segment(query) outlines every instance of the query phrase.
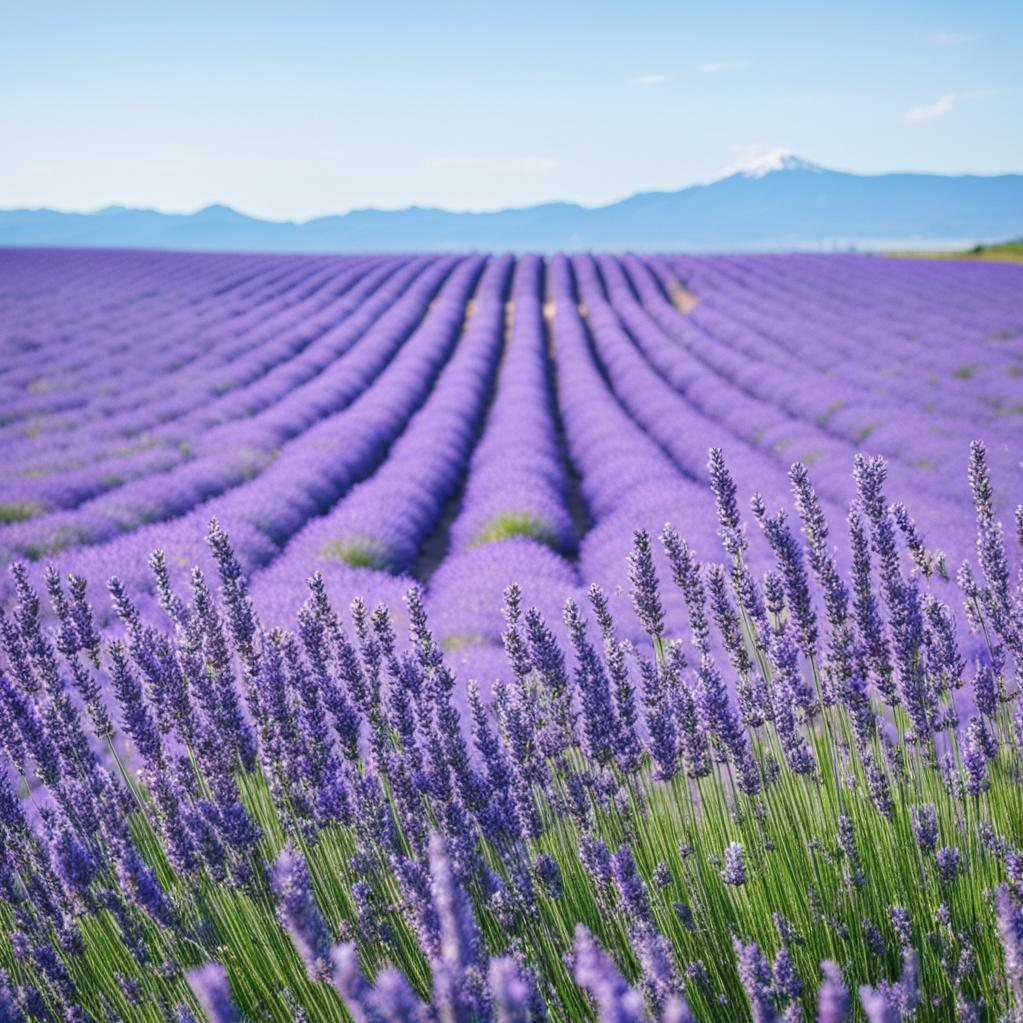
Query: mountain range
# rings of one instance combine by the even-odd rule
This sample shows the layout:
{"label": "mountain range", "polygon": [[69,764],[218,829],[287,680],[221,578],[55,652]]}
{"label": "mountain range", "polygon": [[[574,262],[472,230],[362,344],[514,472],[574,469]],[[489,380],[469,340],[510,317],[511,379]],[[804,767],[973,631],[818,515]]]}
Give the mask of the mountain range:
{"label": "mountain range", "polygon": [[697,251],[951,246],[998,240],[1023,235],[1023,173],[991,176],[896,173],[868,176],[825,169],[791,155],[710,182],[667,192],[646,192],[597,208],[562,202],[488,212],[461,212],[415,207],[392,211],[365,209],[298,222],[261,220],[217,204],[187,215],[115,206],[87,214],[41,209],[0,210],[0,246],[63,246],[295,252],[330,252],[499,249],[548,251],[582,249],[623,250],[688,249]]}

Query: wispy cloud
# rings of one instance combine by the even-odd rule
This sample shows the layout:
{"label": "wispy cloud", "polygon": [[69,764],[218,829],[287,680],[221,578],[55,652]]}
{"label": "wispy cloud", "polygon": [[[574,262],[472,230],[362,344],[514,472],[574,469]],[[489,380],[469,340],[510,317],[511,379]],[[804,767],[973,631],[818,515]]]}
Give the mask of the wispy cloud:
{"label": "wispy cloud", "polygon": [[521,156],[478,156],[458,155],[438,156],[426,157],[425,166],[430,170],[461,171],[475,171],[487,173],[517,175],[531,175],[547,173],[557,167],[557,161],[549,157],[531,155]]}
{"label": "wispy cloud", "polygon": [[662,74],[647,74],[633,78],[633,84],[645,87],[651,87],[665,84],[670,81],[670,76]]}
{"label": "wispy cloud", "polygon": [[730,71],[741,70],[748,67],[750,63],[747,59],[729,59],[707,62],[700,66],[700,71],[704,73],[716,74]]}
{"label": "wispy cloud", "polygon": [[958,32],[946,31],[935,31],[926,34],[925,38],[927,42],[936,47],[946,47],[953,46],[969,42],[975,39],[973,35]]}
{"label": "wispy cloud", "polygon": [[945,95],[930,105],[914,107],[906,112],[903,119],[907,123],[918,123],[932,120],[943,116],[951,111],[956,99],[956,94],[950,93]]}

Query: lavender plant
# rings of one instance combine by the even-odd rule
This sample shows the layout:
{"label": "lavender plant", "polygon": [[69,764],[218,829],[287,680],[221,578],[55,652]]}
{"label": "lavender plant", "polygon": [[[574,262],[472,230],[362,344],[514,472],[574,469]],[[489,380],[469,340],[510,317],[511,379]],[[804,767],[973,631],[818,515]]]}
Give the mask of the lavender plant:
{"label": "lavender plant", "polygon": [[[509,666],[488,703],[470,680],[466,720],[453,702],[461,685],[432,631],[420,590],[407,593],[408,640],[385,608],[353,602],[347,622],[317,575],[291,630],[259,620],[230,536],[214,522],[207,535],[216,577],[195,570],[188,593],[176,591],[159,551],[151,561],[161,617],[144,613],[118,579],[108,585],[117,627],[100,632],[83,579],[46,575],[53,625],[22,567],[12,565],[16,602],[0,623],[0,1021],[297,1021],[540,1023],[545,1020],[654,1021],[1018,1021],[1023,1015],[1023,718],[1018,708],[1023,585],[1010,570],[1015,557],[993,513],[985,448],[975,445],[969,469],[978,525],[978,570],[960,572],[968,618],[988,654],[978,667],[968,666],[948,607],[927,587],[945,584],[905,506],[888,506],[884,461],[857,460],[849,579],[829,543],[827,515],[802,464],[790,473],[797,524],[756,496],[752,511],[777,564],[760,580],[746,566],[747,535],[729,465],[716,449],[707,467],[720,518],[723,564],[705,566],[675,528],[660,536],[669,575],[661,574],[657,542],[640,530],[629,561],[634,613],[649,642],[629,641],[601,589],[565,603],[566,644],[516,587],[506,593],[504,644]],[[663,610],[670,600],[685,606],[689,628],[672,636]],[[963,675],[972,676],[977,712],[960,723]]]}

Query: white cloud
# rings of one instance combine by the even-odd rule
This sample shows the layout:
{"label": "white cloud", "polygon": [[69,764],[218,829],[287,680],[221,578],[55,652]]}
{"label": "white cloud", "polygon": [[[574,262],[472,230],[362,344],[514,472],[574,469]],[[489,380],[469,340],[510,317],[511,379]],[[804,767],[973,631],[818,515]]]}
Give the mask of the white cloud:
{"label": "white cloud", "polygon": [[749,66],[750,62],[744,59],[729,59],[724,60],[708,62],[701,65],[700,70],[705,73],[719,73],[736,70],[740,70]]}
{"label": "white cloud", "polygon": [[928,43],[937,47],[946,47],[966,43],[972,41],[974,37],[971,35],[957,32],[945,31],[936,31],[927,34],[925,37]]}
{"label": "white cloud", "polygon": [[458,155],[430,156],[425,159],[425,166],[430,170],[463,171],[477,171],[487,173],[518,175],[530,175],[548,173],[557,166],[557,161],[552,158],[540,156],[490,157]]}
{"label": "white cloud", "polygon": [[904,114],[904,121],[908,123],[919,123],[935,119],[948,113],[952,110],[957,94],[950,93],[943,96],[935,102],[927,106],[913,107]]}
{"label": "white cloud", "polygon": [[633,84],[639,85],[645,87],[651,87],[665,84],[670,81],[670,76],[661,74],[646,74],[633,79]]}

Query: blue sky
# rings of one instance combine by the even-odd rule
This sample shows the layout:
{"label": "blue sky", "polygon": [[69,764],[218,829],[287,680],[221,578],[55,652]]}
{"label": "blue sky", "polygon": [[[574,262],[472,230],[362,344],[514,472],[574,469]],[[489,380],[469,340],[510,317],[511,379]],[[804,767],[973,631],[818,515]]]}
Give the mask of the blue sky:
{"label": "blue sky", "polygon": [[5,4],[0,42],[0,208],[35,206],[88,210],[115,203],[185,212],[218,201],[259,216],[300,219],[367,206],[435,205],[455,209],[488,209],[561,199],[598,204],[648,189],[672,189],[707,180],[780,148],[826,166],[872,174],[892,170],[992,173],[1023,170],[1023,1],[967,2],[750,3],[674,2],[338,3],[55,3]]}

